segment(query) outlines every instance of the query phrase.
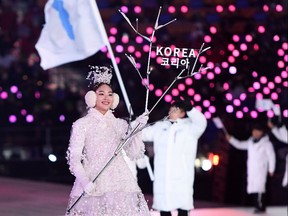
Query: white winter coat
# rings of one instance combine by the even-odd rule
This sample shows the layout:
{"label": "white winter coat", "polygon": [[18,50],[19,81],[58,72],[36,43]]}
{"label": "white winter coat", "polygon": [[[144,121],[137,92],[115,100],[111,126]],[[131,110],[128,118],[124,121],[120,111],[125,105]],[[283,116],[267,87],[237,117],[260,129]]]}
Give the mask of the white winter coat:
{"label": "white winter coat", "polygon": [[286,127],[284,126],[283,126],[279,128],[275,127],[273,127],[272,130],[271,130],[274,136],[281,141],[287,144],[288,144],[288,132]]}
{"label": "white winter coat", "polygon": [[159,122],[152,126],[145,128],[142,132],[143,141],[149,141],[154,143],[154,172],[155,178],[153,188],[153,208],[162,211],[170,211],[179,208],[189,210],[194,208],[193,201],[194,167],[197,149],[198,139],[203,133],[207,125],[207,121],[202,113],[194,108],[191,111],[187,112],[188,118],[178,119],[176,123],[172,124],[169,120]]}
{"label": "white winter coat", "polygon": [[231,137],[229,141],[231,145],[238,149],[243,150],[248,150],[247,167],[247,191],[250,195],[250,193],[265,193],[265,188],[267,177],[267,172],[274,173],[276,161],[274,148],[267,135],[263,136],[257,143],[254,143],[252,137],[245,141],[240,141],[233,137]]}

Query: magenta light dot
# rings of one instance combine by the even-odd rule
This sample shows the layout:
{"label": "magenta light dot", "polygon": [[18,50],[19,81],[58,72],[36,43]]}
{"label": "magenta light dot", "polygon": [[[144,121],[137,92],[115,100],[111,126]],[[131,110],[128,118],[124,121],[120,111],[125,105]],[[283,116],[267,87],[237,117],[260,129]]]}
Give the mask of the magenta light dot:
{"label": "magenta light dot", "polygon": [[274,100],[278,100],[278,94],[276,92],[272,92],[274,93],[271,93],[271,99]]}
{"label": "magenta light dot", "polygon": [[204,41],[207,43],[211,42],[211,36],[207,35],[204,36]]}
{"label": "magenta light dot", "polygon": [[228,48],[229,51],[233,51],[235,48],[234,44],[228,44],[227,48]]}
{"label": "magenta light dot", "polygon": [[240,45],[240,50],[245,51],[247,50],[247,45],[243,43]]}
{"label": "magenta light dot", "polygon": [[228,90],[230,88],[229,83],[228,84],[227,82],[223,84],[223,88],[224,90]]}
{"label": "magenta light dot", "polygon": [[154,85],[152,84],[149,85],[149,90],[152,91],[154,90]]}
{"label": "magenta light dot", "polygon": [[175,14],[176,10],[174,6],[169,6],[168,8],[168,12],[173,14],[174,12]]}
{"label": "magenta light dot", "polygon": [[116,52],[121,53],[122,53],[124,49],[122,45],[117,45],[116,48]]}
{"label": "magenta light dot", "polygon": [[257,118],[258,116],[258,115],[257,111],[254,110],[250,112],[250,116],[253,118]]}
{"label": "magenta light dot", "polygon": [[260,78],[260,83],[264,84],[267,83],[267,77],[263,76],[261,77]]}
{"label": "magenta light dot", "polygon": [[156,60],[157,63],[160,64],[162,63],[162,57],[157,57]]}
{"label": "magenta light dot", "polygon": [[240,106],[241,105],[241,101],[239,99],[235,99],[234,98],[233,103],[235,106]]}
{"label": "magenta light dot", "polygon": [[239,42],[240,38],[238,35],[233,35],[232,38],[234,42]]}
{"label": "magenta light dot", "polygon": [[230,93],[226,93],[226,95],[225,96],[228,101],[231,101],[233,99],[233,95]]}
{"label": "magenta light dot", "polygon": [[253,39],[252,35],[248,34],[245,36],[245,40],[248,42],[251,42]]}
{"label": "magenta light dot", "polygon": [[283,10],[283,6],[279,4],[277,4],[276,7],[276,11],[278,12],[282,12]]}
{"label": "magenta light dot", "polygon": [[246,93],[241,93],[239,97],[240,99],[240,100],[244,101],[247,97]]}
{"label": "magenta light dot", "polygon": [[277,64],[278,68],[284,68],[285,66],[285,65],[284,61],[280,60],[280,62],[279,60]]}
{"label": "magenta light dot", "polygon": [[235,57],[237,57],[241,54],[240,53],[239,51],[235,49],[235,50],[232,51],[232,55]]}
{"label": "magenta light dot", "polygon": [[179,86],[178,87],[179,91],[184,91],[186,87],[185,88],[185,84],[181,83],[177,85]]}
{"label": "magenta light dot", "polygon": [[280,76],[275,76],[274,80],[276,84],[277,82],[278,84],[282,82],[282,80]]}
{"label": "magenta light dot", "polygon": [[216,87],[215,86],[215,85],[212,81],[210,84],[209,82],[209,87],[212,88]]}
{"label": "magenta light dot", "polygon": [[230,63],[234,63],[235,61],[235,57],[233,56],[229,56],[228,59],[229,64]]}
{"label": "magenta light dot", "polygon": [[237,72],[237,68],[235,66],[231,66],[229,69],[229,73],[232,74],[236,74]]}
{"label": "magenta light dot", "polygon": [[216,107],[214,106],[210,106],[208,109],[210,113],[215,113],[216,111]]}
{"label": "magenta light dot", "polygon": [[116,35],[118,31],[116,27],[111,27],[110,29],[110,33],[114,35]]}
{"label": "magenta light dot", "polygon": [[136,39],[135,39],[138,44],[141,44],[143,42],[143,38],[141,36],[137,36]]}
{"label": "magenta light dot", "polygon": [[227,105],[226,108],[226,112],[229,113],[233,113],[234,109],[232,105]]}
{"label": "magenta light dot", "polygon": [[186,85],[192,85],[193,83],[193,82],[192,78],[186,78],[185,81]]}
{"label": "magenta light dot", "polygon": [[199,102],[201,100],[201,96],[199,94],[195,94],[194,97],[194,101]]}
{"label": "magenta light dot", "polygon": [[242,111],[238,111],[236,112],[236,116],[238,119],[242,119],[243,117],[243,112]]}
{"label": "magenta light dot", "polygon": [[133,53],[135,51],[135,47],[132,45],[130,45],[130,47],[129,45],[127,49],[129,53]]}
{"label": "magenta light dot", "polygon": [[34,119],[33,115],[29,114],[26,116],[26,122],[30,123],[34,121]]}
{"label": "magenta light dot", "polygon": [[260,89],[261,86],[259,82],[254,82],[253,84],[253,88],[257,90]]}
{"label": "magenta light dot", "polygon": [[258,77],[258,73],[255,71],[253,71],[252,74],[253,77],[256,78]]}
{"label": "magenta light dot", "polygon": [[225,51],[224,50],[220,50],[219,53],[221,55],[225,55]]}
{"label": "magenta light dot", "polygon": [[286,71],[282,71],[281,73],[281,77],[284,78],[288,78],[288,72]]}
{"label": "magenta light dot", "polygon": [[222,62],[221,64],[222,68],[228,68],[229,66],[230,65],[226,62]]}
{"label": "magenta light dot", "polygon": [[155,51],[151,51],[150,56],[152,58],[156,58],[157,56],[156,57],[156,52]]}
{"label": "magenta light dot", "polygon": [[153,40],[151,36],[150,39],[150,41],[151,39],[154,44],[157,40],[156,36],[154,34]]}
{"label": "magenta light dot", "polygon": [[244,111],[245,113],[249,112],[249,108],[247,107],[243,107],[242,111],[243,109],[243,113]]}
{"label": "magenta light dot", "polygon": [[146,30],[147,35],[148,34],[152,34],[153,30],[153,28],[151,27],[147,27]]}
{"label": "magenta light dot", "polygon": [[288,118],[288,109],[284,110],[283,111],[283,116],[286,118]]}
{"label": "magenta light dot", "polygon": [[269,6],[265,4],[264,6],[263,4],[263,10],[264,12],[268,12],[269,10]]}
{"label": "magenta light dot", "polygon": [[236,11],[236,7],[234,5],[230,5],[229,4],[228,9],[230,12],[235,12]]}
{"label": "magenta light dot", "polygon": [[207,65],[210,69],[213,69],[214,67],[215,66],[213,62],[208,62]]}
{"label": "magenta light dot", "polygon": [[141,58],[142,55],[140,51],[136,51],[135,54],[135,55],[137,58]]}
{"label": "magenta light dot", "polygon": [[28,112],[24,109],[20,109],[22,110],[20,112],[22,116],[25,116],[27,113]]}
{"label": "magenta light dot", "polygon": [[1,99],[5,100],[6,99],[8,98],[8,93],[5,91],[4,90],[1,94]]}
{"label": "magenta light dot", "polygon": [[257,101],[258,100],[263,99],[263,94],[261,93],[257,93],[256,96]]}
{"label": "magenta light dot", "polygon": [[123,6],[122,5],[121,10],[123,13],[127,13],[128,11],[128,7],[127,6]]}
{"label": "magenta light dot", "polygon": [[161,89],[156,89],[155,91],[155,95],[158,97],[162,96],[163,93]]}
{"label": "magenta light dot", "polygon": [[143,86],[147,86],[148,85],[148,81],[147,78],[143,78],[142,80],[142,84]]}
{"label": "magenta light dot", "polygon": [[18,87],[16,86],[11,86],[10,88],[10,92],[13,93],[17,93],[18,89]]}
{"label": "magenta light dot", "polygon": [[59,116],[59,120],[60,122],[64,122],[65,120],[65,116],[63,114]]}
{"label": "magenta light dot", "polygon": [[212,117],[210,112],[208,111],[207,110],[204,114],[204,115],[206,118],[207,119],[211,119],[211,117]]}
{"label": "magenta light dot", "polygon": [[187,90],[187,94],[190,96],[193,96],[195,92],[194,89],[190,88]]}
{"label": "magenta light dot", "polygon": [[183,13],[187,13],[188,11],[188,7],[184,5],[182,5],[180,9],[181,12]]}
{"label": "magenta light dot", "polygon": [[243,55],[243,58],[242,59],[246,61],[247,59],[248,61],[248,56],[247,55]]}
{"label": "magenta light dot", "polygon": [[282,49],[285,50],[287,50],[288,48],[288,42],[284,42],[282,45]]}
{"label": "magenta light dot", "polygon": [[146,44],[146,45],[143,46],[143,51],[145,52],[149,52],[150,48],[150,46]]}
{"label": "magenta light dot", "polygon": [[203,100],[203,106],[205,107],[209,107],[210,105],[210,101],[208,100]]}
{"label": "magenta light dot", "polygon": [[174,96],[178,96],[179,94],[179,90],[177,89],[172,89],[171,95],[172,94]]}
{"label": "magenta light dot", "polygon": [[9,122],[11,123],[15,123],[17,121],[17,117],[14,115],[10,115],[9,118]]}
{"label": "magenta light dot", "polygon": [[172,96],[168,94],[167,93],[164,97],[164,100],[167,102],[171,102],[172,100]]}
{"label": "magenta light dot", "polygon": [[216,11],[219,13],[223,12],[224,9],[222,5],[217,5],[216,7]]}
{"label": "magenta light dot", "polygon": [[106,46],[105,46],[101,48],[101,52],[106,53],[108,49],[107,48]]}
{"label": "magenta light dot", "polygon": [[38,91],[37,90],[34,94],[34,96],[37,100],[38,99],[41,97],[41,93]]}
{"label": "magenta light dot", "polygon": [[268,110],[267,113],[267,117],[269,118],[273,118],[274,116],[274,112],[272,110]]}
{"label": "magenta light dot", "polygon": [[284,81],[286,82],[283,82],[283,86],[286,87],[288,87],[288,81]]}
{"label": "magenta light dot", "polygon": [[211,96],[210,99],[211,101],[215,101],[215,97],[213,96]]}
{"label": "magenta light dot", "polygon": [[280,56],[283,56],[285,53],[286,52],[282,49],[278,49],[277,53],[279,57]]}
{"label": "magenta light dot", "polygon": [[257,51],[259,50],[259,45],[258,44],[254,44],[253,47],[254,50]]}
{"label": "magenta light dot", "polygon": [[208,72],[207,77],[209,80],[215,79],[214,78],[214,74],[212,72]]}
{"label": "magenta light dot", "polygon": [[115,43],[116,42],[116,38],[113,36],[109,36],[109,42],[111,43]]}
{"label": "magenta light dot", "polygon": [[266,85],[271,89],[274,89],[275,87],[275,86],[274,82],[270,82]]}
{"label": "magenta light dot", "polygon": [[210,29],[211,34],[213,34],[217,33],[217,28],[215,26],[211,26]]}
{"label": "magenta light dot", "polygon": [[284,59],[285,62],[288,62],[288,55],[286,54],[283,59]]}
{"label": "magenta light dot", "polygon": [[127,44],[129,41],[129,36],[127,34],[123,34],[121,39],[122,43]]}
{"label": "magenta light dot", "polygon": [[264,33],[265,31],[265,27],[263,26],[258,26],[258,32],[260,33]]}
{"label": "magenta light dot", "polygon": [[22,93],[21,92],[17,92],[16,97],[19,99],[23,98],[22,97]]}
{"label": "magenta light dot", "polygon": [[280,38],[278,35],[274,35],[273,38],[274,41],[277,42],[281,39]]}
{"label": "magenta light dot", "polygon": [[140,6],[135,6],[134,8],[134,12],[137,14],[141,13],[142,9]]}
{"label": "magenta light dot", "polygon": [[194,78],[197,80],[201,79],[202,75],[199,73],[195,75],[194,74]]}
{"label": "magenta light dot", "polygon": [[206,57],[204,56],[200,56],[199,58],[199,62],[203,64],[206,63]]}
{"label": "magenta light dot", "polygon": [[117,64],[119,64],[121,60],[120,57],[116,57],[115,59]]}
{"label": "magenta light dot", "polygon": [[215,74],[220,74],[221,72],[221,68],[217,66],[216,66],[214,70]]}

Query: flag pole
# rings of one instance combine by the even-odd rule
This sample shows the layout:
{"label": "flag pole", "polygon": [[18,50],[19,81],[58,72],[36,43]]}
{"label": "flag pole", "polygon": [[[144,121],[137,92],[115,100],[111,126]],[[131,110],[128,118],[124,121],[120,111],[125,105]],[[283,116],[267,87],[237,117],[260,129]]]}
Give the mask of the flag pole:
{"label": "flag pole", "polygon": [[130,113],[133,115],[134,113],[129,100],[124,84],[118,67],[113,51],[109,42],[105,27],[97,5],[97,2],[94,0],[89,0],[93,2],[91,5],[92,5],[92,9],[97,20],[102,21],[97,23],[101,34],[106,45],[113,65],[114,71],[115,69],[116,76],[118,80],[126,106],[128,113]]}

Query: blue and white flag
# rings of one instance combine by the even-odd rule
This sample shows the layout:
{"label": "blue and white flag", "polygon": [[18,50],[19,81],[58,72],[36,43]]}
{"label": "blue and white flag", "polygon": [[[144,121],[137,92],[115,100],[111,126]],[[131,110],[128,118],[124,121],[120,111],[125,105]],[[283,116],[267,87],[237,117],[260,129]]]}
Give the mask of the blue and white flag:
{"label": "blue and white flag", "polygon": [[45,24],[43,28],[39,39],[35,46],[41,58],[41,66],[44,70],[58,66],[66,63],[84,59],[94,54],[109,43],[100,13],[95,0],[48,0],[45,6]]}

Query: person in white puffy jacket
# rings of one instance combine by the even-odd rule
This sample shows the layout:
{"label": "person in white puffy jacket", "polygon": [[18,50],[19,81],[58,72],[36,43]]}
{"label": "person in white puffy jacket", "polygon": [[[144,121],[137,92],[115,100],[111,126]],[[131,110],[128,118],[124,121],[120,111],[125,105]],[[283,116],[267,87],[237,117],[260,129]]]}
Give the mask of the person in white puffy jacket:
{"label": "person in white puffy jacket", "polygon": [[[86,103],[89,107],[88,114],[73,123],[69,146],[67,153],[67,157],[70,171],[76,178],[71,193],[66,215],[72,216],[149,216],[150,214],[147,204],[139,186],[123,157],[122,152],[111,162],[97,179],[93,182],[94,179],[115,153],[115,151],[125,136],[129,124],[124,120],[115,117],[111,110],[115,108],[119,99],[112,91],[111,86],[105,83],[99,83],[94,90],[88,92],[85,97]],[[135,160],[144,157],[145,146],[141,139],[141,133],[139,133],[124,147],[125,151],[130,159]],[[137,124],[145,125],[148,119],[144,114],[136,119]],[[77,199],[84,191],[84,196],[71,208]]]}
{"label": "person in white puffy jacket", "polygon": [[254,213],[262,213],[266,211],[266,205],[264,196],[266,189],[267,173],[269,176],[273,176],[275,169],[276,163],[275,152],[272,144],[270,141],[268,136],[265,132],[265,128],[260,124],[255,124],[252,128],[252,136],[247,140],[241,141],[232,136],[227,133],[226,137],[229,143],[236,148],[240,150],[248,150],[247,165],[247,193],[254,195],[255,204],[255,208]]}
{"label": "person in white puffy jacket", "polygon": [[197,150],[198,140],[205,130],[207,125],[207,121],[204,115],[196,109],[182,101],[177,101],[171,105],[169,112],[169,118],[159,122],[142,130],[142,141],[153,142],[154,154],[154,171],[153,194],[153,209],[160,211],[161,216],[171,215],[171,211],[178,209],[178,216],[187,216],[190,210],[194,208],[193,200],[194,167]]}

